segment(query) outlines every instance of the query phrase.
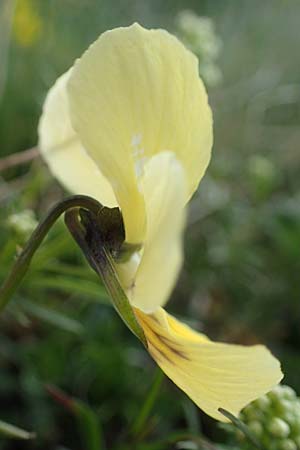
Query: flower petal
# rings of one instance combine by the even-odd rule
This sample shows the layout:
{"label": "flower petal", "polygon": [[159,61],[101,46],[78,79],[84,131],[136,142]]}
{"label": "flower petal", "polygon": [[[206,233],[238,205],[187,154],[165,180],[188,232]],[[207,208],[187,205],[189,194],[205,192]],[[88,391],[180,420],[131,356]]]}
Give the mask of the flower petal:
{"label": "flower petal", "polygon": [[142,257],[137,270],[133,267],[134,259],[125,264],[126,268],[132,266],[136,272],[133,277],[128,270],[120,274],[119,266],[119,274],[131,304],[146,312],[152,312],[167,301],[175,282],[182,263],[183,255],[183,230],[185,222],[185,212],[186,186],[184,170],[172,152],[162,152],[149,160],[144,169],[144,175],[141,181],[141,188],[144,195],[147,221],[147,228]]}
{"label": "flower petal", "polygon": [[112,185],[122,211],[125,223],[127,242],[142,242],[145,229],[145,213],[142,196],[139,189],[140,180],[146,159],[159,152],[167,150],[174,152],[185,169],[188,185],[186,201],[192,195],[205,171],[209,161],[212,142],[212,119],[204,86],[199,77],[197,59],[173,36],[162,30],[147,30],[135,24],[127,28],[119,28],[105,33],[89,48],[75,65],[68,86],[70,109],[72,123],[84,146]]}
{"label": "flower petal", "polygon": [[59,78],[49,92],[45,102],[42,116],[39,125],[39,148],[43,156],[55,177],[72,193],[89,195],[95,198],[105,205],[111,207],[117,205],[113,191],[109,183],[82,147],[71,125],[69,116],[66,89],[66,84],[70,75],[70,70]]}
{"label": "flower petal", "polygon": [[221,421],[226,421],[223,415],[217,411],[220,407],[238,416],[239,411],[250,402],[272,389],[282,378],[279,361],[263,346],[259,345],[249,347],[212,342],[206,336],[199,334],[180,322],[160,308],[155,314],[147,315],[138,310],[135,310],[138,319],[145,333],[148,343],[149,352],[169,378],[183,390],[199,407],[209,415]]}

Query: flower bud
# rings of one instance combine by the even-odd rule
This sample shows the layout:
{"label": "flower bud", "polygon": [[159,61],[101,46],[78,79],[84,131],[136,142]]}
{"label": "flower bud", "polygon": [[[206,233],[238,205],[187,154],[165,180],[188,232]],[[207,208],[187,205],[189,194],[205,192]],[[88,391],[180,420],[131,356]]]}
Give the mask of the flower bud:
{"label": "flower bud", "polygon": [[283,420],[277,417],[273,417],[275,418],[272,418],[268,426],[268,431],[274,436],[280,438],[284,438],[289,436],[290,432],[290,428],[288,424]]}
{"label": "flower bud", "polygon": [[249,429],[254,433],[256,437],[260,437],[263,433],[263,427],[261,423],[262,422],[257,421],[253,421],[248,424]]}
{"label": "flower bud", "polygon": [[281,390],[283,398],[284,398],[288,400],[294,400],[296,397],[296,392],[290,386],[284,385],[285,386],[281,386]]}
{"label": "flower bud", "polygon": [[294,441],[298,448],[299,447],[300,449],[300,429],[299,431],[299,435],[294,438]]}
{"label": "flower bud", "polygon": [[265,395],[261,397],[254,402],[253,403],[259,410],[263,411],[267,410],[270,406],[271,405],[271,401],[269,397],[266,395]]}
{"label": "flower bud", "polygon": [[278,448],[280,449],[278,450],[297,450],[297,446],[295,442],[293,440],[289,439],[286,439],[280,443]]}
{"label": "flower bud", "polygon": [[294,405],[292,401],[288,400],[287,400],[283,397],[281,397],[279,401],[277,400],[275,400],[275,409],[277,413],[277,415],[284,419],[286,414],[288,415],[289,413],[294,412]]}
{"label": "flower bud", "polygon": [[268,393],[268,395],[272,402],[276,403],[284,398],[284,392],[281,385],[277,385],[273,390]]}
{"label": "flower bud", "polygon": [[259,421],[261,420],[263,415],[261,410],[257,408],[251,403],[251,404],[246,407],[243,411],[243,416],[245,416],[245,418],[246,422],[255,421]]}

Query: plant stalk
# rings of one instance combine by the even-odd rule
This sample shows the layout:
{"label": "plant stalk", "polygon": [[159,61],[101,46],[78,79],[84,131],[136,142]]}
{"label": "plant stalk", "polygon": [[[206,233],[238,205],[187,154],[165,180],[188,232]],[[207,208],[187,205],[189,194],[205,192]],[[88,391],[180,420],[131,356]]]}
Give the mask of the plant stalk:
{"label": "plant stalk", "polygon": [[125,293],[120,283],[118,275],[114,267],[113,259],[105,244],[95,228],[92,240],[93,244],[89,245],[86,238],[86,230],[80,221],[80,210],[76,209],[70,209],[65,214],[65,223],[76,242],[82,250],[90,265],[101,278],[110,296],[113,306],[123,321],[132,332],[143,344],[147,348],[148,344],[143,330],[136,317]]}
{"label": "plant stalk", "polygon": [[62,214],[70,208],[79,207],[85,208],[96,214],[104,207],[99,202],[90,197],[82,195],[76,195],[67,198],[54,205],[47,214],[34,231],[21,253],[17,258],[9,274],[0,289],[0,311],[3,310],[20,284],[28,269],[33,256],[39,247],[52,226]]}

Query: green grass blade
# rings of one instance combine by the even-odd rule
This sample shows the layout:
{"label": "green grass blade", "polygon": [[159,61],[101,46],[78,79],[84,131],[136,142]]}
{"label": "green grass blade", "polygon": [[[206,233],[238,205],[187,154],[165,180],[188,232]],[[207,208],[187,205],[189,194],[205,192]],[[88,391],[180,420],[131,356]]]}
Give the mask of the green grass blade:
{"label": "green grass blade", "polygon": [[153,379],[152,385],[143,405],[134,423],[133,422],[131,433],[136,436],[141,432],[153,408],[155,402],[159,393],[162,382],[164,378],[164,373],[158,368]]}
{"label": "green grass blade", "polygon": [[20,428],[10,424],[3,421],[0,421],[0,434],[12,439],[30,440],[31,439],[35,438],[35,433],[26,431]]}

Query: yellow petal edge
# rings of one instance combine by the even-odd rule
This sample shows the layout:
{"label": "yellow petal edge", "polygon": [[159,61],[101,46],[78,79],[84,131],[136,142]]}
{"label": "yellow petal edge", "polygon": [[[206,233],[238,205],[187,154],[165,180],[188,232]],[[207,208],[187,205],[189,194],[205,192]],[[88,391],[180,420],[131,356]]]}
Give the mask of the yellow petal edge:
{"label": "yellow petal edge", "polygon": [[198,62],[195,56],[182,45],[179,40],[164,30],[147,30],[137,24],[128,27],[115,29],[102,34],[74,65],[67,87],[71,119],[72,124],[86,150],[112,185],[125,222],[126,238],[127,242],[142,242],[145,234],[145,207],[140,182],[144,164],[150,157],[160,152],[167,151],[173,152],[184,168],[188,187],[186,202],[197,187],[209,162],[212,143],[212,117],[205,89],[198,73]]}
{"label": "yellow petal edge", "polygon": [[[141,180],[141,184],[145,202],[147,223],[146,234],[143,248],[139,258],[133,257],[130,261],[116,266],[123,287],[131,304],[148,313],[153,311],[166,303],[175,284],[183,259],[183,235],[186,212],[185,204],[186,194],[186,188],[185,173],[181,164],[172,152],[162,152],[149,159],[145,166],[144,174]],[[137,264],[134,268],[134,260]]]}
{"label": "yellow petal edge", "polygon": [[222,408],[237,416],[241,409],[252,401],[270,391],[283,378],[279,362],[263,345],[247,346],[218,343],[209,340],[205,335],[199,334],[170,315],[161,308],[151,315],[144,314],[140,310],[135,310],[138,319],[145,332],[149,351],[153,358],[170,379],[188,395],[202,410],[215,419],[224,422],[228,421],[217,409]]}
{"label": "yellow petal edge", "polygon": [[102,203],[110,207],[117,206],[117,204],[112,188],[93,161],[85,151],[73,129],[70,121],[66,85],[70,77],[71,69],[57,79],[56,83],[48,92],[43,108],[43,112],[39,122],[38,132],[39,136],[39,141],[38,146],[42,155],[54,176],[63,184],[66,189],[75,194],[84,194],[95,198]]}

